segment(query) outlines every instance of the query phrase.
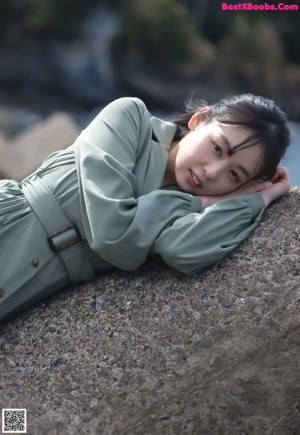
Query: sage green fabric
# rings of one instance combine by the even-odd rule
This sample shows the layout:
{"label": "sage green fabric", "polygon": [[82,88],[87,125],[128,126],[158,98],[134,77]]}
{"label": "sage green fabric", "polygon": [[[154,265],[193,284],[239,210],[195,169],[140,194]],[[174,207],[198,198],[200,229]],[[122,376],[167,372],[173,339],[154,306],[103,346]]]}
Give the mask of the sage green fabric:
{"label": "sage green fabric", "polygon": [[72,283],[75,284],[95,278],[95,274],[88,257],[82,245],[81,239],[81,235],[78,230],[70,221],[63,211],[50,189],[38,175],[31,177],[22,184],[22,190],[30,206],[44,228],[48,235],[47,239],[50,245],[51,249],[57,252],[63,264]]}
{"label": "sage green fabric", "polygon": [[[195,273],[205,266],[219,260],[237,246],[258,223],[264,208],[263,198],[259,193],[221,202],[201,213],[201,204],[199,199],[176,188],[162,190],[161,186],[167,161],[168,151],[176,130],[176,125],[151,116],[143,102],[135,98],[121,98],[106,106],[68,149],[52,154],[29,179],[34,183],[34,178],[38,176],[48,186],[70,222],[78,227],[82,236],[84,249],[95,272],[99,272],[113,266],[126,270],[133,270],[143,264],[149,254],[159,254],[171,266],[187,274]],[[25,199],[21,184],[11,180],[1,180],[0,185],[0,320],[70,284],[70,279],[60,257],[51,250],[47,242],[47,233]]]}

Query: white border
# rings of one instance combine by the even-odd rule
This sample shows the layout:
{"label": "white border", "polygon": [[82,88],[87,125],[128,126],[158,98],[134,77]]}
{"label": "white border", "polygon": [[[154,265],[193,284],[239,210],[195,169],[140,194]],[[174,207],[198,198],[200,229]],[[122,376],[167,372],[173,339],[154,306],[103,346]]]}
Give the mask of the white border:
{"label": "white border", "polygon": [[[3,408],[2,411],[2,433],[27,433],[27,410],[23,408]],[[24,420],[25,430],[21,431],[5,431],[4,428],[4,411],[24,411]]]}

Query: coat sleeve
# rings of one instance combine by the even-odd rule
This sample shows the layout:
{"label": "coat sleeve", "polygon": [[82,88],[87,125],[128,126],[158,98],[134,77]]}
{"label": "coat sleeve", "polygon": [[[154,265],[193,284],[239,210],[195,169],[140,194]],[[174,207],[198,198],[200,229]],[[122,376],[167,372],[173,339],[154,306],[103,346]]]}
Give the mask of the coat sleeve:
{"label": "coat sleeve", "polygon": [[209,207],[202,213],[192,213],[179,219],[161,233],[155,241],[152,250],[152,254],[159,254],[168,265],[186,274],[192,274],[197,272],[203,268],[221,259],[241,243],[258,224],[261,218],[265,206],[261,193],[241,196],[233,199],[221,201],[213,206]]}
{"label": "coat sleeve", "polygon": [[145,147],[150,146],[151,133],[150,116],[144,104],[141,100],[133,98],[122,98],[108,105],[81,134],[75,144],[75,150],[80,196],[81,215],[86,238],[92,250],[109,263],[121,269],[130,270],[135,269],[143,263],[147,257],[154,241],[164,229],[177,220],[193,212],[200,211],[201,205],[198,199],[187,193],[167,190],[155,190],[147,194],[136,197],[135,193],[135,166],[140,154],[145,152]]}

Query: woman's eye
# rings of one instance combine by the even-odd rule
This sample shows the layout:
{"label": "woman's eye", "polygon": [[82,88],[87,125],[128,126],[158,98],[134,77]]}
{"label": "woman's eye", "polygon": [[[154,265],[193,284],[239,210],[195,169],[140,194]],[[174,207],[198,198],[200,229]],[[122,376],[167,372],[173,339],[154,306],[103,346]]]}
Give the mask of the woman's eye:
{"label": "woman's eye", "polygon": [[222,156],[223,151],[220,145],[217,145],[219,144],[213,141],[213,145],[216,152],[221,156]]}
{"label": "woman's eye", "polygon": [[234,170],[230,170],[230,175],[232,179],[236,182],[239,182],[239,177],[238,173]]}

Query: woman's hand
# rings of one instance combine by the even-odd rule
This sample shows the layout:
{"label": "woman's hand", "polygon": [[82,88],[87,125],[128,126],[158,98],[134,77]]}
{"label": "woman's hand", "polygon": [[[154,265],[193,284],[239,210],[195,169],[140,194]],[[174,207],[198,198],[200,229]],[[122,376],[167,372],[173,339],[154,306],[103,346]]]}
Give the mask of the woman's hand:
{"label": "woman's hand", "polygon": [[271,185],[263,190],[261,191],[266,207],[272,202],[285,194],[290,190],[291,186],[289,174],[287,168],[278,168],[274,176],[271,181]]}
{"label": "woman's hand", "polygon": [[235,190],[226,194],[213,196],[202,196],[200,197],[202,204],[203,209],[218,202],[222,200],[230,199],[241,195],[245,195],[252,194],[258,192],[262,194],[266,207],[272,202],[288,192],[290,189],[290,180],[288,172],[286,168],[278,168],[276,173],[271,181],[264,182],[260,180],[256,179],[251,180],[247,182]]}

